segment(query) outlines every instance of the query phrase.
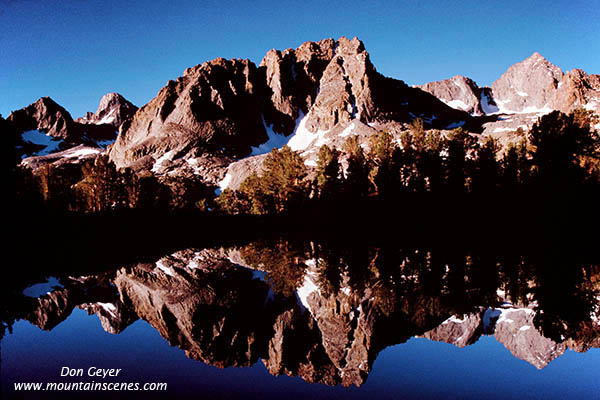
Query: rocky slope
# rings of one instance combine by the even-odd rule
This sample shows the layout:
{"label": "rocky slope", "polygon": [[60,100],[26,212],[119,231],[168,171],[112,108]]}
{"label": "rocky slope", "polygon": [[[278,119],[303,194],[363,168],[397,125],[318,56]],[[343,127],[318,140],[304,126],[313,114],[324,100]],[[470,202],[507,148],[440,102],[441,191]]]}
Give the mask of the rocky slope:
{"label": "rocky slope", "polygon": [[83,145],[96,148],[105,146],[117,137],[117,129],[110,124],[81,123],[73,120],[69,112],[49,97],[42,97],[34,103],[22,109],[12,112],[7,118],[18,134],[17,150],[21,158],[33,155],[42,156],[66,150],[76,146]]}
{"label": "rocky slope", "polygon": [[568,113],[578,108],[584,108],[600,115],[600,76],[587,74],[578,68],[565,73],[536,52],[528,58],[509,67],[507,71],[493,83],[491,88],[479,86],[469,78],[458,76],[441,81],[428,83],[420,87],[454,108],[466,111],[473,115],[495,115],[495,118],[481,118],[483,134],[492,136],[500,140],[501,145],[505,145],[512,141],[521,140],[513,134],[519,127],[526,133],[541,115],[557,110]]}
{"label": "rocky slope", "polygon": [[513,65],[497,80],[492,85],[493,96],[501,111],[508,112],[542,112],[553,109],[553,101],[554,95],[563,74],[559,68],[549,62],[537,52],[524,60]]}
{"label": "rocky slope", "polygon": [[122,123],[132,118],[138,108],[118,93],[108,93],[101,98],[97,111],[94,113],[88,111],[84,117],[77,118],[75,121],[83,124],[89,124],[102,125],[107,124],[113,126],[117,131]]}
{"label": "rocky slope", "polygon": [[317,42],[307,42],[295,49],[269,51],[258,67],[248,60],[214,60],[186,70],[183,76],[169,83],[156,97],[138,111],[130,123],[124,124],[120,136],[110,151],[110,159],[120,166],[154,165],[160,161],[190,160],[206,154],[230,157],[231,161],[270,150],[264,143],[277,142],[281,145],[287,142],[286,137],[292,135],[288,143],[296,150],[313,150],[322,143],[321,137],[335,130],[341,132],[352,122],[397,133],[417,116],[424,118],[429,126],[442,127],[469,119],[469,114],[450,108],[423,90],[407,86],[404,82],[382,76],[376,71],[362,42],[355,38],[351,40],[342,37],[338,41],[327,39]]}
{"label": "rocky slope", "polygon": [[482,96],[487,96],[489,91],[484,88],[480,88],[474,81],[467,77],[457,75],[449,79],[428,83],[424,85],[416,86],[423,90],[430,93],[451,107],[457,109],[465,111],[473,115],[481,115],[487,113],[484,110],[485,106],[482,106]]}

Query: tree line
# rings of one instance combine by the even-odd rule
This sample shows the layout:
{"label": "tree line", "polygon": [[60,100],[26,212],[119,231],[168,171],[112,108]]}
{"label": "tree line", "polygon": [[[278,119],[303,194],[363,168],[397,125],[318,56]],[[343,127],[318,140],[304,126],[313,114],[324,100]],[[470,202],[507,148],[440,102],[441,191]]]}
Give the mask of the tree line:
{"label": "tree line", "polygon": [[488,136],[483,141],[459,127],[445,136],[438,131],[426,131],[418,118],[397,140],[388,132],[380,132],[371,137],[366,150],[355,136],[349,137],[341,151],[324,145],[319,150],[314,172],[309,171],[302,157],[286,146],[273,150],[265,159],[262,172],[255,172],[243,181],[237,190],[225,189],[216,202],[218,211],[228,214],[277,214],[294,212],[309,204],[335,203],[366,198],[375,198],[383,200],[397,199],[409,194],[424,194],[446,198],[467,195],[480,196],[489,198],[499,194],[512,196],[527,193],[563,193],[575,190],[597,190],[600,180],[600,140],[593,127],[597,120],[590,111],[578,110],[568,115],[556,111],[541,117],[533,126],[528,135],[509,145],[502,154],[500,145],[496,139]]}

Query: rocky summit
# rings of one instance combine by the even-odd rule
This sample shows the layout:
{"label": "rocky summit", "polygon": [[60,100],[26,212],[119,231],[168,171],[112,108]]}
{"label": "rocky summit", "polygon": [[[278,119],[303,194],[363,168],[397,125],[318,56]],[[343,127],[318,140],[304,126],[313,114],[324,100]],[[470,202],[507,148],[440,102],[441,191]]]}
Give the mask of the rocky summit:
{"label": "rocky summit", "polygon": [[46,156],[51,153],[63,152],[75,147],[84,145],[90,147],[104,147],[116,139],[119,124],[130,118],[137,108],[117,93],[109,93],[102,98],[100,105],[96,114],[89,113],[86,117],[74,120],[69,112],[49,97],[43,97],[28,106],[11,113],[7,119],[11,124],[18,136],[18,142],[21,157],[34,156]]}
{"label": "rocky summit", "polygon": [[452,77],[452,78],[440,81],[432,82],[417,87],[432,94],[451,107],[457,109],[465,111],[473,115],[481,115],[487,113],[482,105],[482,96],[489,96],[486,92],[485,88],[480,88],[472,79],[459,75]]}
{"label": "rocky summit", "polygon": [[[390,132],[397,142],[413,121],[422,119],[424,128],[448,131],[461,126],[480,140],[490,135],[504,147],[521,140],[539,117],[554,110],[570,112],[581,107],[600,114],[600,75],[590,75],[577,68],[566,73],[537,53],[513,65],[489,87],[481,87],[470,78],[459,75],[443,80],[412,87],[399,80],[383,76],[376,70],[362,41],[343,37],[304,43],[295,49],[269,50],[258,66],[248,60],[218,58],[185,70],[182,76],[167,83],[152,100],[139,109],[118,93],[109,93],[102,98],[96,112],[74,120],[66,110],[47,97],[11,114],[9,118],[19,134],[36,130],[45,135],[39,145],[27,135],[20,143],[23,155],[46,156],[78,145],[97,146],[100,140],[105,146],[117,138],[108,151],[109,159],[119,168],[126,167],[160,176],[176,176],[196,179],[213,186],[235,189],[251,172],[260,171],[266,152],[287,145],[300,154],[309,168],[316,166],[318,150],[323,144],[341,149],[349,136],[357,136],[362,147],[368,147],[369,137],[380,131]],[[31,166],[47,159],[38,157]],[[48,136],[54,142],[44,143]]]}
{"label": "rocky summit", "polygon": [[316,42],[307,42],[295,49],[269,51],[257,68],[251,61],[217,59],[186,70],[183,76],[167,84],[156,97],[138,111],[131,122],[123,125],[120,136],[110,151],[110,158],[118,167],[148,164],[139,160],[152,160],[150,164],[179,159],[189,160],[206,153],[219,154],[235,160],[257,153],[256,149],[267,142],[292,135],[297,151],[319,143],[319,137],[335,128],[355,121],[375,127],[398,132],[415,118],[422,117],[431,127],[441,127],[471,118],[467,113],[452,109],[433,96],[417,88],[410,87],[401,81],[385,77],[376,71],[362,42],[356,38],[351,40],[343,37],[338,40],[327,39]]}
{"label": "rocky summit", "polygon": [[101,98],[97,111],[95,113],[89,112],[83,117],[77,118],[76,122],[87,124],[94,124],[98,125],[107,124],[112,126],[118,130],[118,129],[122,123],[132,118],[138,108],[118,93],[108,93]]}

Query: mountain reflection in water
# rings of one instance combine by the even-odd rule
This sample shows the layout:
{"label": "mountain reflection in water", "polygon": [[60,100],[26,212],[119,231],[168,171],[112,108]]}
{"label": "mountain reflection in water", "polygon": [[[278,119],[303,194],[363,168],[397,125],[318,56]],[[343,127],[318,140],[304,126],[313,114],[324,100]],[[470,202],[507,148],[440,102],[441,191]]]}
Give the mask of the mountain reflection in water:
{"label": "mountain reflection in water", "polygon": [[43,330],[52,330],[69,316],[75,307],[97,315],[106,333],[118,334],[138,319],[146,321],[171,345],[184,350],[187,357],[221,368],[250,366],[261,360],[271,375],[298,376],[308,382],[347,386],[364,384],[379,353],[385,348],[416,337],[448,343],[461,348],[474,344],[484,335],[492,336],[515,356],[541,370],[568,349],[581,353],[600,346],[600,269],[598,265],[575,260],[571,254],[556,252],[537,255],[467,251],[445,248],[404,248],[387,244],[380,247],[338,245],[332,242],[294,241],[275,239],[237,246],[176,251],[153,262],[145,262],[84,276],[59,276],[53,291],[36,298],[23,296],[23,287],[16,291],[2,316],[3,337],[15,321],[25,319]]}

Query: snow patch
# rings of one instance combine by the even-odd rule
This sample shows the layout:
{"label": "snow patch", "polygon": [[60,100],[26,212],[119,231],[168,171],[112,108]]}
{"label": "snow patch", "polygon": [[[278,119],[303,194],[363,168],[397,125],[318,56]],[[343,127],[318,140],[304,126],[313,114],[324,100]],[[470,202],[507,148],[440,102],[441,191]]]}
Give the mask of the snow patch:
{"label": "snow patch", "polygon": [[585,109],[589,111],[594,111],[599,105],[600,107],[600,99],[596,98],[592,98],[589,102],[584,105],[584,109]]}
{"label": "snow patch", "polygon": [[468,111],[470,108],[467,104],[460,100],[453,100],[449,101],[441,99],[447,105],[452,108],[457,109],[464,111]]}
{"label": "snow patch", "polygon": [[222,191],[224,191],[229,185],[230,184],[233,177],[230,173],[227,173],[223,179],[219,182],[219,188],[215,190],[215,194],[218,195],[220,195]]}
{"label": "snow patch", "polygon": [[176,152],[175,150],[171,150],[163,155],[163,156],[159,157],[155,162],[152,169],[152,172],[157,173],[161,167],[164,162],[168,161],[172,161],[172,157],[174,156]]}
{"label": "snow patch", "polygon": [[296,293],[302,305],[312,314],[314,314],[307,300],[309,295],[315,292],[320,293],[320,292],[317,286],[314,282],[312,276],[314,275],[308,271],[308,268],[305,273],[304,278],[303,285],[296,290]]}
{"label": "snow patch", "polygon": [[519,327],[519,331],[525,331],[530,329],[532,327],[528,325],[526,325],[522,326],[520,329]]}
{"label": "snow patch", "polygon": [[89,155],[98,154],[102,152],[102,150],[98,149],[88,148],[84,148],[72,152],[65,155],[65,158],[82,158]]}
{"label": "snow patch", "polygon": [[109,124],[113,122],[114,122],[116,116],[114,115],[115,111],[115,109],[113,109],[105,116],[99,121],[98,120],[97,124]]}
{"label": "snow patch", "polygon": [[99,303],[95,303],[113,316],[113,317],[117,318],[116,312],[117,310],[115,305],[111,303],[107,303],[97,302]]}
{"label": "snow patch", "polygon": [[306,127],[306,123],[310,114],[310,111],[305,117],[301,111],[297,121],[297,126],[293,134],[287,143],[291,150],[296,151],[306,150],[315,140],[319,143],[324,140],[324,135],[330,131],[319,130],[315,133],[310,132]]}
{"label": "snow patch", "polygon": [[339,137],[346,137],[354,133],[353,132],[353,131],[356,127],[354,122],[352,122],[345,128],[343,132],[339,134]]}
{"label": "snow patch", "polygon": [[527,107],[520,112],[518,113],[535,113],[540,115],[544,115],[549,113],[553,111],[554,110],[547,105],[542,108],[539,108],[532,106]]}
{"label": "snow patch", "polygon": [[465,322],[465,319],[460,319],[454,315],[452,316],[443,322],[442,323],[441,325],[444,325],[450,323],[461,323]]}
{"label": "snow patch", "polygon": [[275,148],[279,148],[284,146],[288,141],[288,137],[282,134],[275,132],[272,125],[270,126],[266,123],[263,115],[262,119],[265,130],[268,136],[268,141],[256,147],[251,147],[251,156],[259,155],[264,154],[271,152]]}
{"label": "snow patch", "polygon": [[517,94],[522,97],[528,97],[528,94],[525,92],[520,91],[516,91]]}
{"label": "snow patch", "polygon": [[156,267],[162,271],[167,275],[174,277],[175,276],[173,272],[172,268],[168,267],[163,264],[162,260],[158,260],[160,261],[156,262]]}

